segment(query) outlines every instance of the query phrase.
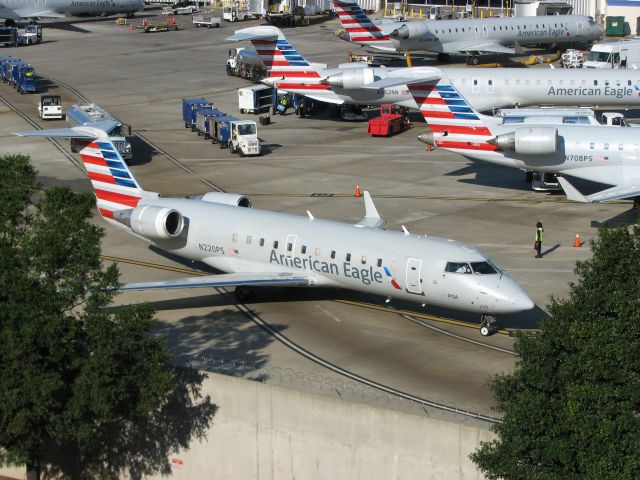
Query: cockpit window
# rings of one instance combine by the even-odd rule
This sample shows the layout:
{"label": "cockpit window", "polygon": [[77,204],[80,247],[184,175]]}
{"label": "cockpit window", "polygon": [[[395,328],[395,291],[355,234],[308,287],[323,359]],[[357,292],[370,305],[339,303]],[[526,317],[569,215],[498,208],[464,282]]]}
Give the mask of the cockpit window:
{"label": "cockpit window", "polygon": [[494,267],[490,263],[486,262],[474,262],[470,264],[475,274],[479,274],[483,275],[488,274],[496,274],[498,273]]}
{"label": "cockpit window", "polygon": [[468,263],[448,262],[445,271],[447,272],[456,273],[471,274],[472,272],[471,268]]}

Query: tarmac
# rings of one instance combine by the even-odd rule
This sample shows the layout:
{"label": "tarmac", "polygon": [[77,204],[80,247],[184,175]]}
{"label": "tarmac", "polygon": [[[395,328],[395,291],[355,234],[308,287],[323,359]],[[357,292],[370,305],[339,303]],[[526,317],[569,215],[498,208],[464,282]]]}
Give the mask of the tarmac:
{"label": "tarmac", "polygon": [[[79,99],[73,91],[45,79],[55,79],[108,110],[156,147],[134,137],[133,173],[144,188],[171,196],[201,195],[215,185],[229,192],[248,194],[256,208],[306,215],[307,209],[317,217],[355,223],[364,215],[363,199],[352,196],[356,184],[370,191],[388,229],[399,230],[403,225],[412,232],[456,239],[477,246],[521,284],[537,305],[532,312],[498,318],[500,328],[537,328],[551,296],[567,297],[576,261],[590,258],[589,241],[597,236],[597,227],[605,222],[615,225],[635,220],[631,201],[591,205],[569,203],[563,195],[532,192],[520,171],[470,161],[458,155],[440,151],[427,152],[416,137],[427,128],[417,116],[411,129],[391,138],[369,138],[366,122],[351,123],[324,116],[300,119],[293,114],[272,117],[272,125],[258,127],[265,155],[240,158],[185,129],[181,117],[181,98],[207,97],[221,110],[239,116],[236,90],[251,83],[225,74],[228,49],[240,45],[223,40],[236,30],[261,22],[225,23],[218,29],[193,29],[189,17],[179,17],[183,31],[146,34],[115,23],[113,18],[44,23],[44,44],[2,51],[33,63],[44,91],[61,94],[66,108]],[[466,314],[391,302],[376,297],[332,290],[265,289],[246,307],[236,305],[232,295],[200,290],[126,293],[117,298],[117,304],[148,301],[157,311],[157,334],[165,338],[179,361],[207,369],[392,408],[414,408],[414,402],[399,404],[393,395],[355,380],[344,371],[414,396],[465,410],[490,414],[493,400],[486,382],[493,376],[514,369],[513,339],[502,333],[485,339],[477,331],[478,318]],[[0,153],[29,153],[45,186],[61,183],[86,192],[91,186],[77,166],[48,140],[15,137],[9,133],[33,128],[5,104],[0,105]],[[104,227],[103,255],[118,258],[123,282],[179,278],[199,267],[168,256],[96,218],[95,222]],[[287,29],[286,36],[308,60],[333,65],[346,62],[350,45],[336,37],[337,20],[328,20],[307,26]],[[64,121],[38,121],[36,111],[37,95],[22,95],[0,83],[0,96],[45,128],[65,127]],[[542,220],[545,230],[542,260],[534,258],[535,223]],[[576,233],[585,244],[579,248],[572,247]],[[282,338],[312,354],[305,357]],[[409,310],[403,316],[387,307]],[[333,390],[317,388],[319,384],[336,386]],[[148,10],[146,16],[159,15],[160,10]]]}

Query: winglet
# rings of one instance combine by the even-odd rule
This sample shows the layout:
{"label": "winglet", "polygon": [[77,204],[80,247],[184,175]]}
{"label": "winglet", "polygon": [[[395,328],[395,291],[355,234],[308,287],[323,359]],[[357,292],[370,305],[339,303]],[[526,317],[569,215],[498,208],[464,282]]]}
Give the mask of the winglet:
{"label": "winglet", "polygon": [[589,203],[589,200],[582,194],[564,177],[559,176],[558,180],[562,187],[566,195],[568,200],[584,203]]}
{"label": "winglet", "polygon": [[368,191],[364,191],[363,195],[365,203],[365,217],[359,222],[354,226],[361,228],[368,228],[381,229],[385,226],[385,221],[381,218]]}

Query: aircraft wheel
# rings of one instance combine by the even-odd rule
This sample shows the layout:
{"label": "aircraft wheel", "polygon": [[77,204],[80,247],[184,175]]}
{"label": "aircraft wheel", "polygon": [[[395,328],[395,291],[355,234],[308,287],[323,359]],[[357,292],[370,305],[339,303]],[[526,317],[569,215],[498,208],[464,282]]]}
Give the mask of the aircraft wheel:
{"label": "aircraft wheel", "polygon": [[476,65],[479,63],[479,59],[477,56],[473,55],[473,56],[468,57],[467,62],[468,65]]}
{"label": "aircraft wheel", "polygon": [[494,325],[497,319],[493,316],[484,314],[482,317],[480,325],[480,332],[482,336],[491,336],[496,332],[496,328]]}
{"label": "aircraft wheel", "polygon": [[486,336],[490,336],[491,332],[490,328],[487,326],[482,326],[480,329],[480,331],[481,335]]}

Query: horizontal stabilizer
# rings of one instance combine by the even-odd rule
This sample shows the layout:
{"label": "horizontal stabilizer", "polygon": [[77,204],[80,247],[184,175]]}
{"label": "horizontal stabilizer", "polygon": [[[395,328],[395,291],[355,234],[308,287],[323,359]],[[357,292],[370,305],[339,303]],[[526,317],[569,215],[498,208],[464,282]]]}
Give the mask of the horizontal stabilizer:
{"label": "horizontal stabilizer", "polygon": [[[48,137],[63,138],[86,139],[93,139],[104,138],[108,136],[105,131],[99,128],[80,126],[75,126],[77,127],[54,129],[49,129],[17,132],[13,134],[15,135],[23,137]],[[96,126],[103,122],[95,122]],[[108,121],[110,122],[104,122],[110,124],[115,122]]]}
{"label": "horizontal stabilizer", "polygon": [[354,226],[361,228],[366,228],[381,229],[385,226],[385,221],[381,218],[370,195],[368,191],[364,191],[363,195],[365,203],[365,217],[359,222]]}
{"label": "horizontal stabilizer", "polygon": [[175,279],[173,280],[150,282],[129,283],[124,285],[121,289],[123,291],[156,290],[198,288],[205,288],[243,286],[309,286],[311,283],[309,276],[292,273],[232,273],[228,274],[210,275]]}
{"label": "horizontal stabilizer", "polygon": [[263,40],[275,40],[283,36],[281,32],[277,27],[269,26],[260,26],[258,27],[252,27],[238,30],[232,35],[224,39],[228,41],[240,41]]}
{"label": "horizontal stabilizer", "polygon": [[636,184],[635,185],[627,184],[615,186],[601,191],[588,196],[585,196],[581,193],[564,177],[557,177],[568,199],[572,201],[587,203],[596,203],[606,201],[623,199],[638,196],[640,196],[640,185]]}
{"label": "horizontal stabilizer", "polygon": [[370,89],[375,89],[405,85],[427,83],[437,81],[441,79],[441,74],[436,73],[412,77],[392,77],[379,80],[366,85],[365,88]]}

